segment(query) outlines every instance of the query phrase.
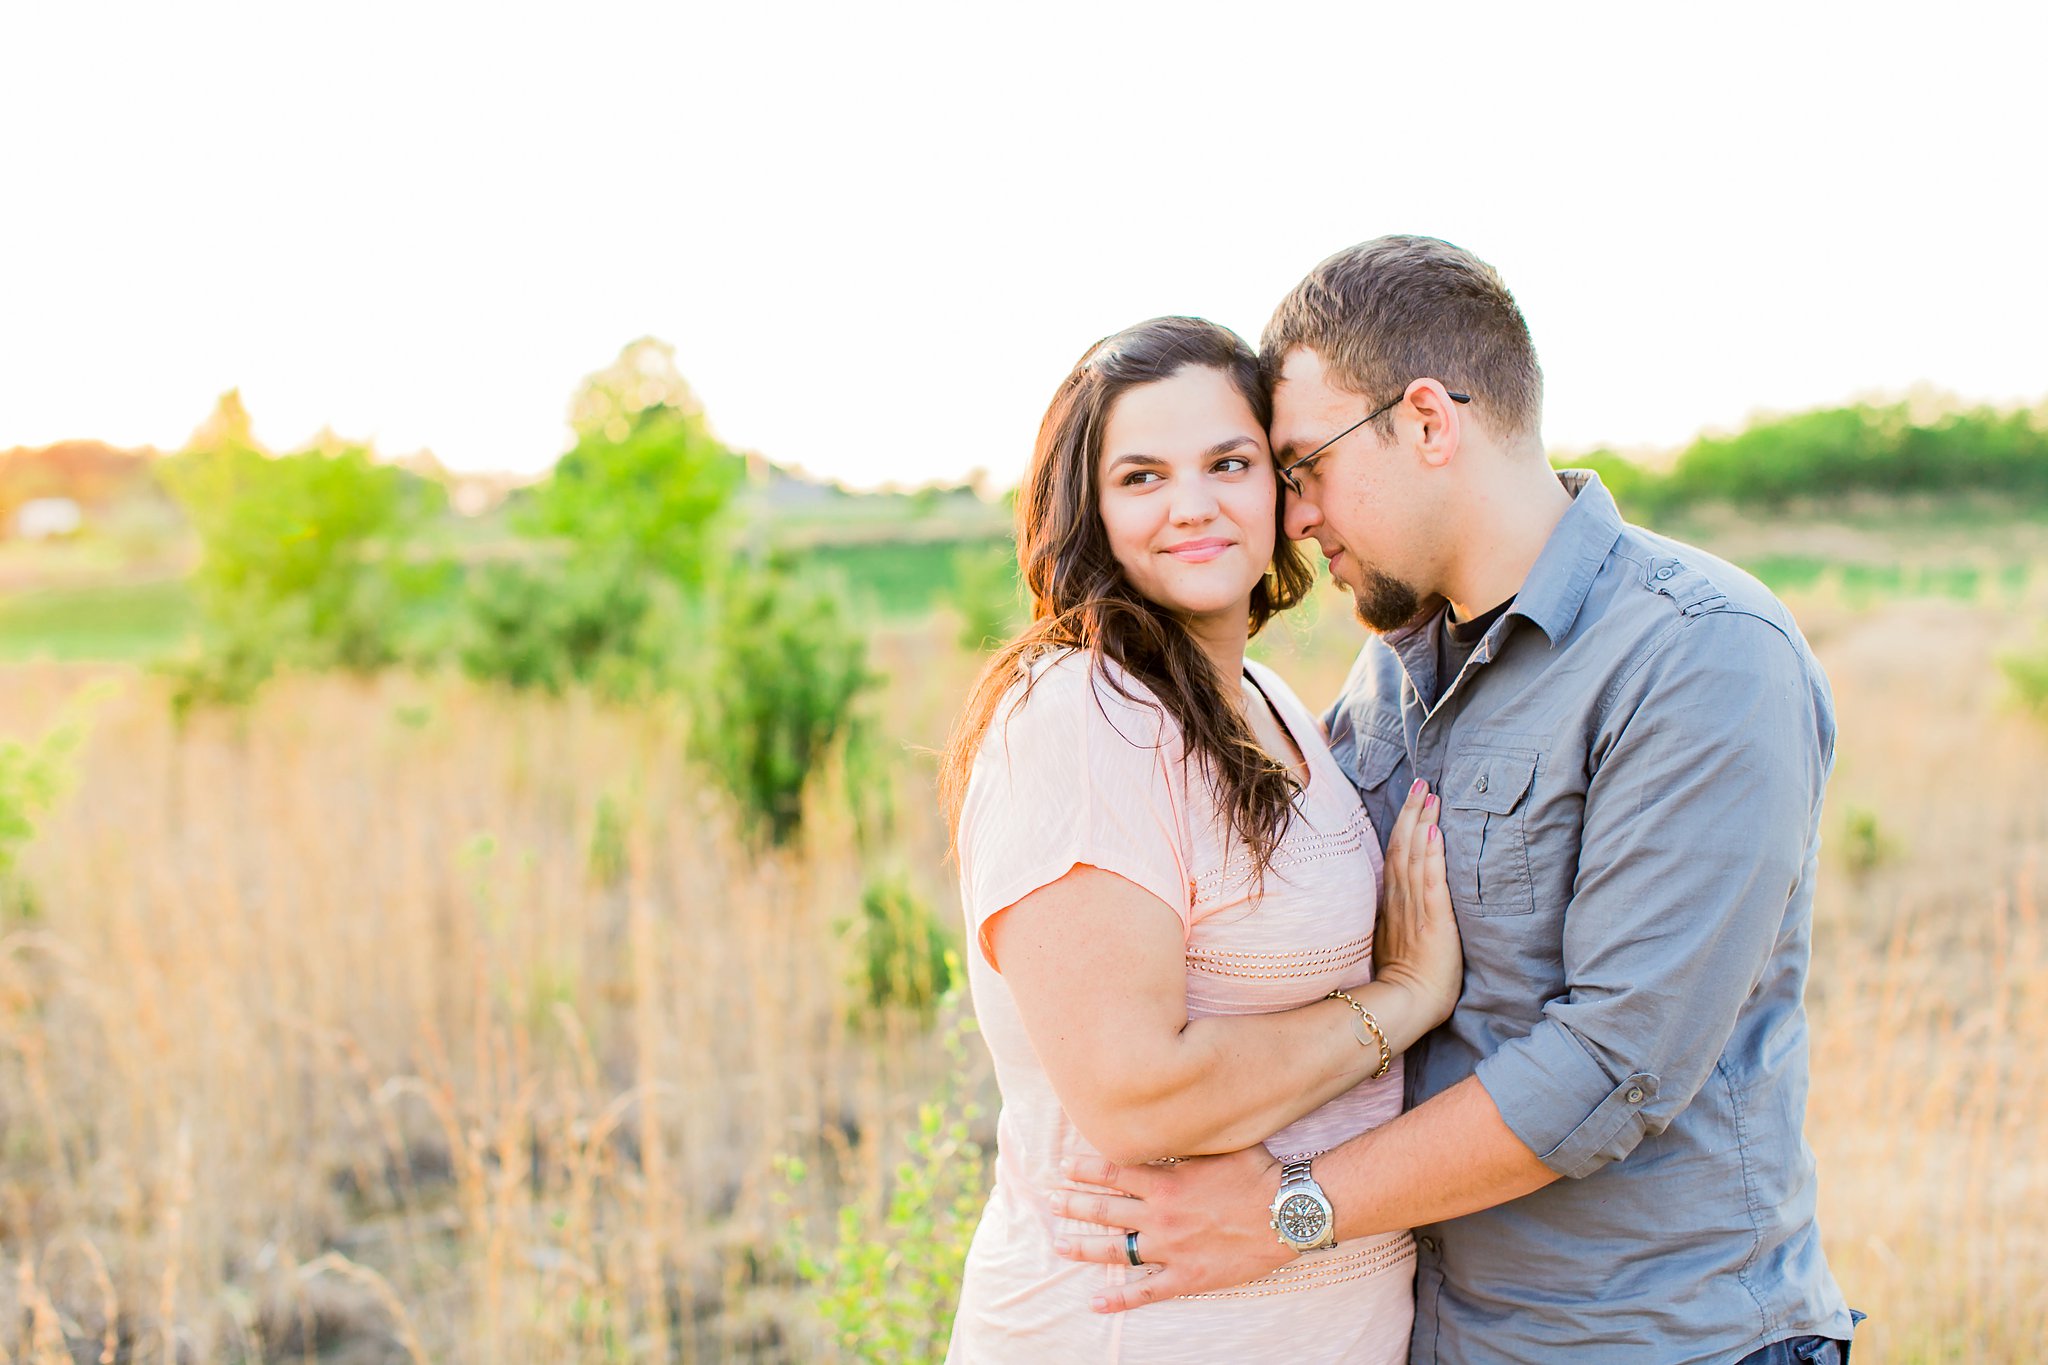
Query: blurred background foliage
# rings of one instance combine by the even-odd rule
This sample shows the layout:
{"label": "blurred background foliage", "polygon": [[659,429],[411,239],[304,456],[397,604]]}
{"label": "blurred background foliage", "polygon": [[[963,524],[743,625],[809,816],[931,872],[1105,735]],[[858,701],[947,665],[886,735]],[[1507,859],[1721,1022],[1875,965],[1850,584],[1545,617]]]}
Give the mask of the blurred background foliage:
{"label": "blurred background foliage", "polygon": [[1739,433],[1701,436],[1669,461],[1634,461],[1604,449],[1561,458],[1559,462],[1594,469],[1635,520],[1656,520],[1704,503],[1781,510],[1796,502],[1829,505],[1860,496],[1987,494],[2048,511],[2048,408],[2003,412],[1987,408],[1949,409],[1936,399],[1877,405],[1863,404],[1757,419]]}

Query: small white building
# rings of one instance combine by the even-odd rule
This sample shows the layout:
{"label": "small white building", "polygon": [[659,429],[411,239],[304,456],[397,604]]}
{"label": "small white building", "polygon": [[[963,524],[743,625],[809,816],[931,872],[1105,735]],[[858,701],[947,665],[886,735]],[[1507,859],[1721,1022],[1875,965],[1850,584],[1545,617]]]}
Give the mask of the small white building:
{"label": "small white building", "polygon": [[63,497],[41,497],[24,502],[17,510],[15,517],[15,534],[24,539],[37,540],[72,534],[78,531],[83,523],[80,508],[75,500]]}

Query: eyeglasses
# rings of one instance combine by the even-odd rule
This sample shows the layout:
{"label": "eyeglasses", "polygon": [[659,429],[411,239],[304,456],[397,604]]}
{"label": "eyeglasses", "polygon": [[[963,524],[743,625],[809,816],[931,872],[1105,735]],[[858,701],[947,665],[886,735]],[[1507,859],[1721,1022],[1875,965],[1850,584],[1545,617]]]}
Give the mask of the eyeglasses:
{"label": "eyeglasses", "polygon": [[[1279,478],[1291,492],[1298,496],[1303,495],[1303,490],[1295,472],[1315,460],[1344,437],[1385,413],[1405,399],[1405,389],[1403,394],[1387,402],[1320,445],[1307,454],[1276,469]],[[1470,395],[1462,392],[1446,391],[1446,396],[1456,403],[1467,404],[1472,401]]]}

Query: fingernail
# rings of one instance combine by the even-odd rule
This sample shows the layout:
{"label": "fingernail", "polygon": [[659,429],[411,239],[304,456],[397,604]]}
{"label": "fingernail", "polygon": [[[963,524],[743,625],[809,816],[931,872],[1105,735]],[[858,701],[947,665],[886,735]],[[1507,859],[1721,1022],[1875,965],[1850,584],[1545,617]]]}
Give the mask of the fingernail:
{"label": "fingernail", "polygon": [[1434,811],[1438,803],[1438,799],[1434,794],[1425,798],[1423,805],[1426,810]]}
{"label": "fingernail", "polygon": [[1100,1296],[1091,1298],[1090,1305],[1092,1310],[1099,1313],[1107,1311],[1108,1305],[1106,1298]]}
{"label": "fingernail", "polygon": [[1071,1244],[1063,1238],[1054,1242],[1054,1249],[1057,1255],[1066,1256],[1071,1252]]}
{"label": "fingernail", "polygon": [[1063,1195],[1055,1193],[1049,1197],[1048,1203],[1052,1212],[1056,1214],[1062,1214],[1064,1210],[1065,1199]]}
{"label": "fingernail", "polygon": [[1432,844],[1439,842],[1441,837],[1439,827],[1432,824],[1429,828],[1429,839]]}
{"label": "fingernail", "polygon": [[1425,788],[1426,784],[1424,781],[1418,778],[1411,786],[1409,794],[1411,797]]}
{"label": "fingernail", "polygon": [[1075,1164],[1072,1158],[1066,1158],[1061,1161],[1059,1168],[1063,1177],[1070,1178],[1074,1175],[1075,1169]]}

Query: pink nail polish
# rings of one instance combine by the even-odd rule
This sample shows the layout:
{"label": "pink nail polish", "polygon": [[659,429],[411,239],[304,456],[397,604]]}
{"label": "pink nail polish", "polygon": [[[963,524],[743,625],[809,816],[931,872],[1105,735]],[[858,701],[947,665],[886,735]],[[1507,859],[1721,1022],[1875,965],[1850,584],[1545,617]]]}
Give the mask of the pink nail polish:
{"label": "pink nail polish", "polygon": [[1071,1244],[1067,1241],[1062,1239],[1055,1241],[1054,1245],[1055,1253],[1061,1256],[1065,1256],[1069,1254],[1071,1250]]}
{"label": "pink nail polish", "polygon": [[1418,778],[1411,786],[1409,794],[1411,797],[1425,788],[1426,784],[1424,781]]}
{"label": "pink nail polish", "polygon": [[1434,844],[1440,841],[1441,836],[1439,827],[1432,824],[1429,828],[1429,838],[1431,843]]}
{"label": "pink nail polish", "polygon": [[1093,1297],[1090,1302],[1091,1309],[1096,1312],[1106,1312],[1108,1305],[1106,1299],[1101,1297]]}

